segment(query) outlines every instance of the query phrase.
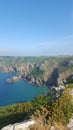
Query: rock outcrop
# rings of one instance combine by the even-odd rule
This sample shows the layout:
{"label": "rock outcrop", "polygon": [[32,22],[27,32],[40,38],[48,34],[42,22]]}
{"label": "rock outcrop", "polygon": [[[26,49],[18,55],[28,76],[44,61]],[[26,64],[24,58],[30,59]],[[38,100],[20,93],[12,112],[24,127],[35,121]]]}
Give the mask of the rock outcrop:
{"label": "rock outcrop", "polygon": [[2,63],[0,67],[0,72],[4,73],[11,72],[28,72],[33,68],[33,64],[27,63],[29,64],[22,64],[19,66],[16,64],[9,66],[4,65],[6,64],[2,65]]}
{"label": "rock outcrop", "polygon": [[6,80],[7,83],[10,83],[15,82],[21,79],[21,75],[19,76],[13,76],[13,77]]}
{"label": "rock outcrop", "polygon": [[31,120],[27,121],[25,121],[20,123],[12,124],[14,125],[9,125],[1,129],[2,130],[29,130],[29,126],[31,126],[35,124],[35,122]]}
{"label": "rock outcrop", "polygon": [[24,74],[20,77],[22,77],[22,79],[31,84],[40,86],[43,85],[44,85],[44,80],[41,78],[36,77],[32,75],[28,74],[26,75]]}
{"label": "rock outcrop", "polygon": [[71,129],[69,130],[73,130],[73,114],[72,117],[71,117],[67,126],[69,128]]}
{"label": "rock outcrop", "polygon": [[8,67],[2,66],[4,67],[0,67],[0,72],[5,73],[10,72],[14,72],[14,69],[12,67]]}
{"label": "rock outcrop", "polygon": [[49,86],[56,86],[57,88],[58,84],[59,72],[57,68],[54,68],[53,71],[48,79],[47,78],[46,85]]}

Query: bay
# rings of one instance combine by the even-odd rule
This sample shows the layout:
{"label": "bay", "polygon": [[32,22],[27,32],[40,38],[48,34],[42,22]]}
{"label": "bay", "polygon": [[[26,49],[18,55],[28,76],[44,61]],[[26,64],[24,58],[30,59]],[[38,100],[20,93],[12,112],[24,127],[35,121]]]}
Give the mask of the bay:
{"label": "bay", "polygon": [[13,73],[0,73],[0,106],[4,106],[19,102],[22,102],[31,101],[34,97],[44,93],[46,93],[50,90],[46,87],[42,87],[44,86],[38,87],[35,85],[34,86],[29,84],[22,80],[20,80],[14,83],[7,83],[6,80],[7,79],[12,77],[17,74]]}

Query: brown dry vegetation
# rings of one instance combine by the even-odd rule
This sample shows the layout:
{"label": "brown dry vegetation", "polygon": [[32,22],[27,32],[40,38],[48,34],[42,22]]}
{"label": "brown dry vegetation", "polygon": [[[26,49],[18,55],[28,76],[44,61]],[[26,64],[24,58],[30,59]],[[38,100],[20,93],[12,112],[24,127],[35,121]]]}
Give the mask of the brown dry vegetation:
{"label": "brown dry vegetation", "polygon": [[72,107],[71,100],[72,98],[70,94],[69,93],[69,89],[67,89],[69,88],[65,89],[61,97],[56,100],[57,101],[53,102],[51,106],[48,106],[42,107],[34,112],[34,113],[31,118],[35,120],[36,122],[36,124],[29,129],[32,130],[51,130],[51,126],[54,126],[55,129],[53,130],[68,130],[70,129],[66,127],[67,122],[68,124],[69,119],[71,116],[73,105]]}
{"label": "brown dry vegetation", "polygon": [[69,130],[71,129],[65,126],[61,123],[57,122],[59,123],[54,122],[56,123],[53,123],[53,129],[52,129],[52,125],[51,127],[50,123],[46,124],[40,124],[42,123],[35,124],[35,125],[30,127],[30,130],[65,130]]}

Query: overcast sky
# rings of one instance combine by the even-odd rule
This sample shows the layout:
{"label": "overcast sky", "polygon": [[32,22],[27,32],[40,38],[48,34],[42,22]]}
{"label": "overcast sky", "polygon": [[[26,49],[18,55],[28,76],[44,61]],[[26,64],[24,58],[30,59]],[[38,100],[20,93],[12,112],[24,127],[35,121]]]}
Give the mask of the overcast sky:
{"label": "overcast sky", "polygon": [[73,55],[73,0],[0,0],[0,56],[7,56],[5,55],[14,56],[41,56],[60,55]]}

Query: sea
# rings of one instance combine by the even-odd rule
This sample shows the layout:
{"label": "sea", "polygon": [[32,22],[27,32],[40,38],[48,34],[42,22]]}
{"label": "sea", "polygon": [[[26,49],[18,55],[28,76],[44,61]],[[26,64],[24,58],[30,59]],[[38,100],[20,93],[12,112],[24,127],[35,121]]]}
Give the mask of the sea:
{"label": "sea", "polygon": [[22,80],[16,81],[18,82],[11,83],[7,83],[6,81],[7,79],[12,77],[18,74],[13,72],[14,73],[7,72],[9,73],[0,73],[0,107],[5,106],[12,104],[21,102],[25,102],[33,100],[35,97],[40,95],[43,94],[47,93],[49,90],[47,87],[42,86],[38,87],[39,86],[29,84]]}

